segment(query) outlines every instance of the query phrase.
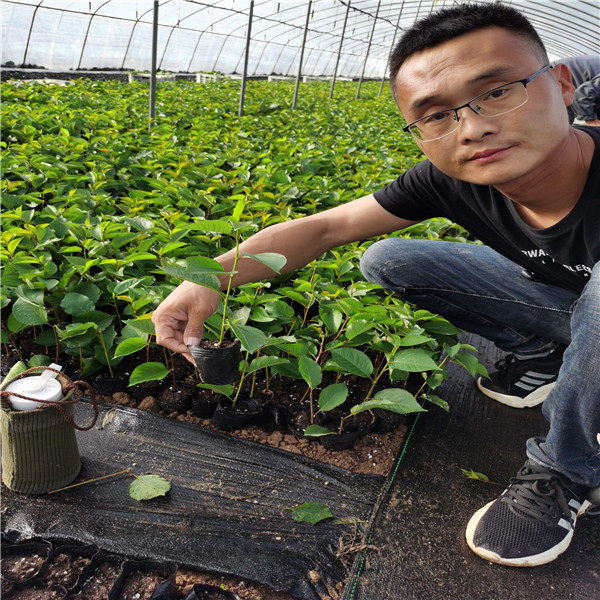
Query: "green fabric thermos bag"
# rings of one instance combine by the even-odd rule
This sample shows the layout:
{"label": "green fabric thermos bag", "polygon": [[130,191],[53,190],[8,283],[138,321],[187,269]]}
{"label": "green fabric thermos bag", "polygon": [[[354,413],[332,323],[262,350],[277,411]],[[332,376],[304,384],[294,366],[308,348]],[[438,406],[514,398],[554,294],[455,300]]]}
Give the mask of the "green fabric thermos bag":
{"label": "green fabric thermos bag", "polygon": [[[70,417],[71,422],[67,421],[59,409],[51,404],[30,410],[12,410],[7,403],[2,401],[0,419],[0,430],[2,438],[2,482],[10,489],[17,492],[31,494],[41,494],[67,485],[75,479],[82,467],[73,422],[75,404],[62,405],[62,410]],[[17,363],[0,384],[0,390],[4,390],[17,376],[27,369],[23,363]],[[63,401],[71,398],[73,394],[72,388],[64,397]]]}

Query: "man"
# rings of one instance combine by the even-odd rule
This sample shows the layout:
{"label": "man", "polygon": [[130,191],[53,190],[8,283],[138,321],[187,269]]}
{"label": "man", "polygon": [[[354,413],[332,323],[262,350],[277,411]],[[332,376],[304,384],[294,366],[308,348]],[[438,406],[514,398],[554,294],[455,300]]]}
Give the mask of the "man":
{"label": "man", "polygon": [[[527,462],[500,497],[477,512],[466,527],[467,543],[477,554],[501,564],[530,567],[553,560],[569,546],[578,515],[587,508],[586,494],[600,483],[600,454],[596,440],[600,419],[600,129],[569,126],[566,108],[575,92],[566,66],[550,67],[543,43],[528,21],[511,7],[486,3],[441,10],[416,23],[404,35],[390,57],[390,83],[399,108],[408,124],[405,129],[428,157],[382,190],[331,210],[266,228],[240,245],[242,252],[280,252],[287,257],[286,271],[301,267],[333,247],[399,230],[430,217],[445,216],[465,227],[487,245],[391,238],[377,242],[366,251],[360,264],[364,276],[419,306],[440,313],[465,330],[481,334],[509,353],[488,380],[478,380],[479,389],[490,397],[515,407],[532,406],[544,402],[543,411],[551,426],[546,437],[527,440]],[[198,343],[205,319],[217,309],[217,293],[187,282],[179,286],[153,313],[158,342],[191,359],[185,344]],[[273,276],[273,271],[251,259],[240,260],[233,282],[237,285]],[[233,265],[233,251],[218,258],[228,271]],[[523,268],[532,273],[534,278],[523,278]]]}
{"label": "man", "polygon": [[586,125],[600,126],[600,54],[594,54],[564,58],[552,64],[556,66],[559,62],[568,66],[573,84],[576,88],[572,104],[567,108],[571,124],[576,120]]}

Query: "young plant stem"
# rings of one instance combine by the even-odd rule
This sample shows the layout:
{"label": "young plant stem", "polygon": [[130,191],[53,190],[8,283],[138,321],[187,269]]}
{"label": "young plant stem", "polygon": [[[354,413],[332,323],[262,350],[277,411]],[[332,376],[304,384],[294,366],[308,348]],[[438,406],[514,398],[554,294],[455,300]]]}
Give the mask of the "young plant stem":
{"label": "young plant stem", "polygon": [[20,361],[25,362],[25,360],[21,354],[15,341],[13,337],[10,332],[6,328],[2,327],[7,334],[20,360]]}
{"label": "young plant stem", "polygon": [[57,334],[55,325],[53,325],[52,328],[54,334],[55,340],[56,349],[55,358],[55,362],[58,363],[59,357],[60,347],[60,343]]}
{"label": "young plant stem", "polygon": [[169,368],[168,361],[167,352],[166,354],[166,349],[164,346],[162,347],[164,362],[166,370],[167,369]]}
{"label": "young plant stem", "polygon": [[242,388],[242,384],[244,380],[248,363],[249,352],[247,351],[245,356],[243,365],[241,371],[241,375],[235,395],[232,401],[232,408],[234,408]]}
{"label": "young plant stem", "polygon": [[375,388],[377,383],[386,370],[389,363],[389,359],[388,359],[378,372],[375,378],[373,379],[372,384],[369,390],[368,391],[366,396],[363,402],[365,402],[370,399],[370,397]]}
{"label": "young plant stem", "polygon": [[[314,286],[310,294],[307,304],[306,304],[304,312],[303,319],[299,328],[302,329],[304,326],[307,316],[308,311],[312,302],[314,295]],[[311,276],[308,283],[312,284],[315,274],[316,270],[316,266],[313,266]]]}
{"label": "young plant stem", "polygon": [[[426,379],[414,396],[417,398],[427,383]],[[438,366],[435,370],[434,372],[440,369],[444,364],[449,357],[448,353],[443,360]]]}
{"label": "young plant stem", "polygon": [[81,347],[78,348],[79,352],[79,356],[80,372],[83,372],[83,365],[82,352]]}
{"label": "young plant stem", "polygon": [[230,293],[232,281],[237,264],[239,256],[239,237],[236,231],[235,238],[235,250],[234,261],[232,271],[229,275],[229,279],[223,305],[223,316],[219,338],[218,343],[219,348],[222,343],[224,336],[225,323],[226,319],[227,311],[227,305]]}
{"label": "young plant stem", "polygon": [[314,412],[313,393],[313,389],[311,386],[310,391],[309,397],[310,405],[310,421],[312,425],[314,422]]}
{"label": "young plant stem", "polygon": [[172,390],[175,394],[176,390],[175,367],[174,366],[173,353],[169,350],[168,352],[170,360],[171,365],[172,379],[173,383]]}
{"label": "young plant stem", "polygon": [[269,369],[268,366],[265,370],[266,381],[266,385],[265,390],[267,391],[269,390],[270,380]]}
{"label": "young plant stem", "polygon": [[101,332],[98,328],[97,332],[99,336],[103,350],[107,363],[111,379],[114,379],[114,375],[111,367],[110,362],[107,351],[107,349]]}
{"label": "young plant stem", "polygon": [[149,362],[149,349],[152,335],[150,335],[149,334],[148,339],[146,346],[146,362]]}
{"label": "young plant stem", "polygon": [[113,293],[113,302],[115,309],[116,316],[119,323],[119,327],[121,331],[123,328],[122,321],[121,321],[117,305],[116,300],[116,298]]}
{"label": "young plant stem", "polygon": [[131,469],[127,469],[118,472],[95,478],[87,480],[81,482],[57,489],[48,492],[48,494],[56,493],[64,490],[73,488],[82,485],[94,482],[108,478],[113,477],[124,474],[132,474]]}

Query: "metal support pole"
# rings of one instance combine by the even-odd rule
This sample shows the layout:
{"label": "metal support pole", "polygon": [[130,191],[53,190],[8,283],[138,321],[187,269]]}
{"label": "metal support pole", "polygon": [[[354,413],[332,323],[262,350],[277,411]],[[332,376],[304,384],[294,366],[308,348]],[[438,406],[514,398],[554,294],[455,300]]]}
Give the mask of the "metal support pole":
{"label": "metal support pole", "polygon": [[151,67],[150,88],[149,118],[148,129],[150,133],[154,122],[155,112],[156,77],[157,47],[158,22],[159,0],[154,0],[153,24],[152,47],[152,58]]}
{"label": "metal support pole", "polygon": [[380,97],[382,92],[383,87],[386,73],[390,58],[394,48],[398,30],[399,28],[399,23],[404,5],[404,0],[403,0],[398,16],[398,18],[389,55],[384,70],[381,80],[379,91],[377,97]]}
{"label": "metal support pole", "polygon": [[376,13],[373,24],[368,45],[364,63],[358,85],[355,97],[355,100],[359,98],[362,83],[370,50],[374,34],[377,19],[381,3],[381,0],[379,0],[377,7]]}
{"label": "metal support pole", "polygon": [[343,43],[344,40],[347,23],[351,2],[348,0],[347,4],[347,8],[344,21],[343,28],[338,51],[338,54],[334,70],[329,96],[329,100],[331,101],[333,96],[334,88],[336,80],[337,72],[339,65]]}
{"label": "metal support pole", "polygon": [[312,0],[309,0],[304,31],[302,45],[299,60],[297,75],[296,80],[293,100],[292,105],[292,110],[295,110],[296,106],[299,87],[302,70],[302,65],[306,41],[311,11],[312,4]]}
{"label": "metal support pole", "polygon": [[238,115],[239,117],[243,116],[244,103],[246,84],[247,70],[248,68],[249,52],[251,37],[251,32],[254,4],[254,0],[251,0],[249,14],[247,30],[247,36],[243,70]]}

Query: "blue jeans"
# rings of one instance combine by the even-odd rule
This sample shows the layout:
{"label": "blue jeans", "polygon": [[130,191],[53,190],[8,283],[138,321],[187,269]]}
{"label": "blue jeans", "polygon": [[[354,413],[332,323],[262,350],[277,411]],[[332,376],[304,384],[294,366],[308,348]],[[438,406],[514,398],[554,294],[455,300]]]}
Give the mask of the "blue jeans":
{"label": "blue jeans", "polygon": [[556,384],[544,402],[542,412],[551,425],[547,436],[528,439],[526,456],[538,463],[560,472],[576,483],[592,487],[600,484],[600,446],[596,438],[600,430],[600,262],[595,265],[589,280],[581,294],[555,286],[529,280],[522,276],[520,266],[486,246],[462,243],[398,238],[389,238],[377,242],[367,249],[361,260],[360,268],[366,279],[378,283],[404,300],[443,316],[460,329],[478,334],[492,341],[502,350],[517,353],[554,348],[559,343],[568,344]]}

